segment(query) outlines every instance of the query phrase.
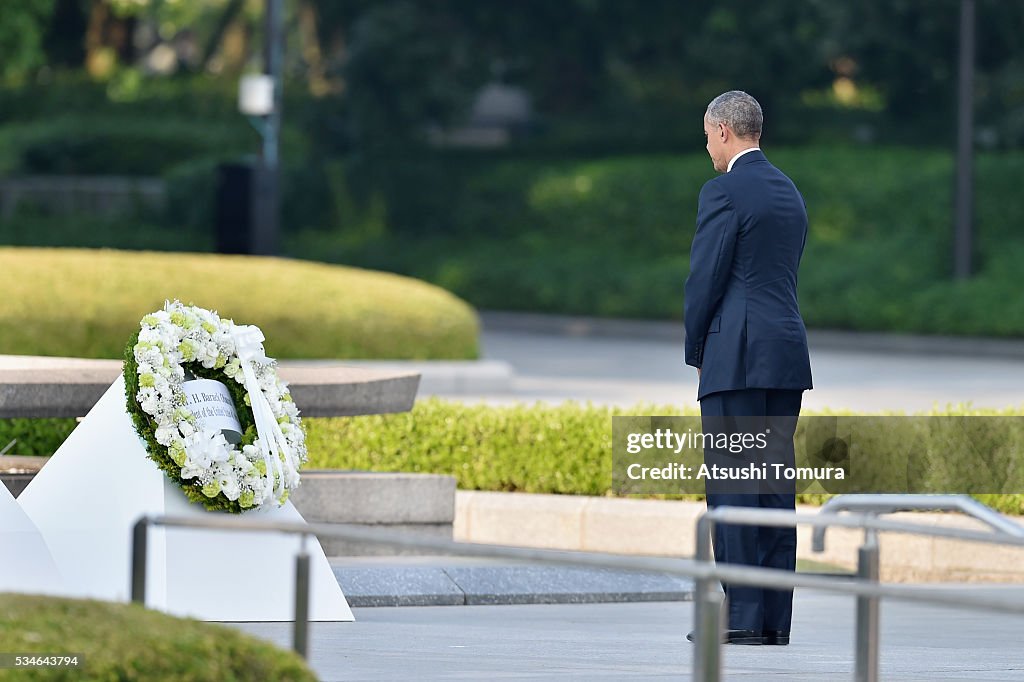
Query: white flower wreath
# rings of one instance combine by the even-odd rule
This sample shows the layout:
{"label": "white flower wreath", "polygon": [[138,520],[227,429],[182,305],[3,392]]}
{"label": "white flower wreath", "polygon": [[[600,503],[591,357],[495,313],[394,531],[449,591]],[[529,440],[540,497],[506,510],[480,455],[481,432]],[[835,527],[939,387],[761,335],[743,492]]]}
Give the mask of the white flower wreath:
{"label": "white flower wreath", "polygon": [[284,503],[300,482],[299,469],[307,459],[305,437],[297,409],[284,382],[278,378],[275,361],[264,354],[262,332],[255,326],[238,325],[208,310],[174,301],[142,319],[139,333],[126,350],[125,371],[128,406],[138,433],[147,443],[150,456],[190,498],[212,510],[239,512]]}

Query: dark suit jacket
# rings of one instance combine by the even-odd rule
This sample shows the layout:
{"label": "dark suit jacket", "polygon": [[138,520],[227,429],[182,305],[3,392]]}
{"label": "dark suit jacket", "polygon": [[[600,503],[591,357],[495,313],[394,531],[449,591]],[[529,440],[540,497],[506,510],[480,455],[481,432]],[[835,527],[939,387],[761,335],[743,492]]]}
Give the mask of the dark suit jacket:
{"label": "dark suit jacket", "polygon": [[700,192],[696,232],[690,254],[690,273],[685,286],[685,363],[702,369],[697,399],[715,392],[750,388],[771,389],[807,389],[812,387],[806,333],[797,303],[797,273],[809,226],[804,201],[793,182],[768,161],[761,151],[751,151],[736,159],[732,170],[707,182]]}

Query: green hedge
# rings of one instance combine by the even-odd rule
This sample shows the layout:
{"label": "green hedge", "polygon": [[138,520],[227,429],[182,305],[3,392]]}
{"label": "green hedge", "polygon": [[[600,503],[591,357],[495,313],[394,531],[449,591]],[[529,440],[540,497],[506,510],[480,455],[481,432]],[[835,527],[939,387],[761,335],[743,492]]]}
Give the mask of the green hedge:
{"label": "green hedge", "polygon": [[267,353],[276,358],[350,358],[460,359],[477,357],[478,322],[472,309],[454,296],[433,286],[391,274],[291,260],[253,257],[90,250],[0,248],[0,270],[5,276],[4,294],[0,299],[0,353],[118,358],[144,315],[163,306],[165,299],[176,299],[214,309],[236,321],[259,325],[267,337]]}
{"label": "green hedge", "polygon": [[[642,318],[679,319],[699,187],[713,175],[705,155],[624,157],[587,160],[460,151],[410,154],[406,157],[353,156],[345,160],[289,155],[282,179],[284,248],[287,255],[402,273],[437,284],[481,308]],[[965,335],[1024,336],[1024,308],[1017,293],[1017,264],[1024,259],[1024,202],[1016,200],[1015,180],[1024,173],[1023,153],[980,154],[977,161],[976,200],[977,274],[967,281],[951,280],[951,216],[952,158],[947,152],[893,148],[828,148],[769,149],[768,156],[797,182],[809,206],[811,230],[800,275],[801,308],[810,327]],[[169,199],[166,215],[110,220],[23,215],[0,221],[0,242],[11,244],[110,246],[133,248],[205,250],[211,248],[215,166],[224,158],[215,151],[195,149],[199,156],[165,169]]]}
{"label": "green hedge", "polygon": [[[80,73],[54,72],[49,82],[12,87],[0,84],[0,97],[5,105],[0,110],[0,174],[65,173],[159,175],[177,164],[212,155],[222,159],[255,154],[259,151],[259,135],[238,110],[236,80],[212,77],[156,78],[139,77],[139,73],[128,69],[108,82],[98,82]],[[322,139],[325,130],[324,115],[338,115],[338,104],[310,98],[302,89],[285,86],[285,121],[281,139],[283,158],[305,161],[311,149],[330,148]]]}
{"label": "green hedge", "polygon": [[[639,405],[624,409],[566,403],[554,406],[538,404],[497,407],[447,402],[435,399],[418,402],[412,412],[392,415],[306,420],[311,468],[323,468],[440,473],[455,475],[461,489],[612,496],[612,445],[611,418],[616,415],[698,415],[698,409],[669,406]],[[999,510],[1016,514],[1024,514],[1024,495],[978,495],[979,499]],[[1023,415],[1020,411],[1007,410],[999,411],[956,408],[927,415]],[[1019,451],[1018,444],[993,441],[989,435],[990,448],[1002,455]],[[915,442],[916,434],[902,434],[897,428],[885,442]],[[800,502],[819,503],[826,498],[819,494],[799,495]],[[803,415],[850,413],[804,411]],[[956,488],[955,476],[948,483]],[[983,440],[973,446],[985,447]]]}
{"label": "green hedge", "polygon": [[60,418],[10,418],[0,420],[0,451],[16,440],[7,453],[30,456],[50,456],[66,440],[77,424],[76,419]]}
{"label": "green hedge", "polygon": [[[410,413],[349,418],[312,418],[304,420],[310,459],[307,468],[440,473],[454,475],[461,489],[607,496],[612,494],[611,418],[616,415],[698,415],[697,408],[682,409],[672,406],[638,405],[625,409],[567,403],[555,405],[534,404],[499,407],[448,402],[436,398],[418,402]],[[955,446],[924,443],[924,450],[950,447],[985,458],[983,451],[991,451],[993,464],[1004,465],[1006,456],[1016,461],[1021,444],[1006,441],[1021,435],[1005,429],[997,433],[977,433],[974,442],[965,444],[959,432]],[[73,420],[47,420],[59,427],[52,430],[49,440],[37,435],[35,453],[19,451],[21,455],[53,452],[74,424]],[[1007,513],[1024,514],[1024,495],[978,495],[983,502]],[[991,411],[960,407],[926,413],[931,415],[1023,416],[1020,410]],[[0,420],[0,442],[5,443],[25,432],[33,420]],[[885,444],[922,444],[917,434],[896,431],[880,436]],[[820,503],[825,497],[819,494],[800,495],[801,502]],[[956,473],[936,472],[956,488]],[[850,413],[804,411],[805,415]],[[913,431],[920,422],[903,429]],[[985,425],[978,421],[977,427],[984,431]]]}
{"label": "green hedge", "polygon": [[109,81],[99,81],[85,73],[58,69],[36,82],[28,81],[16,86],[8,82],[0,87],[4,107],[0,109],[0,124],[34,122],[66,116],[71,112],[80,112],[107,118],[122,118],[132,116],[154,120],[171,114],[195,121],[218,122],[237,120],[240,116],[237,103],[237,81],[205,75],[169,78],[140,77],[138,71],[126,70]]}
{"label": "green hedge", "polygon": [[[7,220],[0,219],[0,245],[31,247],[109,248],[113,245],[120,249],[168,251],[180,251],[183,247],[192,252],[210,252],[214,250],[215,238],[212,229],[205,231],[164,225],[162,220],[152,215],[122,216],[116,219],[94,216],[75,217],[28,214],[19,210],[19,215]],[[188,204],[182,203],[182,212],[188,211]]]}
{"label": "green hedge", "polygon": [[[357,194],[376,191],[386,200],[387,230],[382,237],[355,246],[338,233],[309,231],[293,239],[292,253],[406,273],[437,283],[482,308],[634,317],[679,318],[699,188],[714,175],[706,155],[627,157],[593,160],[484,158],[463,154],[412,159],[388,159],[372,164],[351,183]],[[1024,204],[1013,185],[1024,172],[1024,153],[979,154],[976,178],[977,276],[963,283],[951,280],[952,157],[948,152],[891,148],[828,148],[774,149],[768,146],[768,157],[795,180],[808,204],[811,230],[800,276],[801,306],[810,327],[1003,336],[1024,336],[1024,304],[1020,303],[1016,270],[1024,255]]]}
{"label": "green hedge", "polygon": [[9,125],[0,129],[0,173],[25,175],[54,174],[79,175],[158,175],[177,164],[212,153],[228,156],[238,155],[257,149],[258,139],[242,120],[233,124],[209,124],[197,126],[194,121],[164,118],[156,121],[139,118],[120,119],[74,116],[53,119],[40,123]]}
{"label": "green hedge", "polygon": [[147,682],[151,680],[189,680],[195,682],[264,682],[271,679],[286,682],[315,682],[316,676],[298,655],[226,626],[176,618],[135,605],[0,593],[0,651],[11,653],[76,654],[83,656],[84,664],[80,668],[0,670],[0,680],[28,680],[100,682]]}
{"label": "green hedge", "polygon": [[609,495],[611,463],[611,415],[616,414],[663,414],[679,414],[660,408],[638,406],[627,411],[567,403],[556,405],[520,405],[504,407],[465,404],[432,399],[418,402],[412,412],[392,415],[307,420],[308,468],[326,468],[439,473],[455,475],[460,488],[469,489],[591,495]]}

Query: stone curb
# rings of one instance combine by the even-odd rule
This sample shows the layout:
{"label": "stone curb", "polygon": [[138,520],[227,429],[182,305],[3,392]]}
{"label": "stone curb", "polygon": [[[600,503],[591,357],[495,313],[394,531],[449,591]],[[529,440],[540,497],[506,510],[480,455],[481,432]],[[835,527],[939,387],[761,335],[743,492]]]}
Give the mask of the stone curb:
{"label": "stone curb", "polygon": [[[946,355],[976,359],[980,357],[1014,359],[1024,359],[1024,340],[977,337],[955,337],[813,329],[808,331],[808,341],[813,351],[852,351],[915,354]],[[684,335],[682,323],[677,321],[617,319],[498,311],[481,311],[479,315],[484,329],[488,331],[516,332],[585,337],[621,338],[666,341],[683,343]]]}
{"label": "stone curb", "polygon": [[[457,491],[454,539],[460,541],[620,554],[692,557],[695,550],[695,523],[706,505],[696,502],[472,491]],[[921,536],[881,534],[881,565],[883,581],[905,582],[1024,582],[1024,548],[974,543]],[[856,567],[857,550],[863,540],[862,530],[829,529],[825,553],[812,553],[809,527],[798,529],[798,558],[836,565],[852,571]],[[977,521],[955,514],[913,512],[889,515],[885,517],[918,524],[988,530]],[[800,511],[815,513],[818,507],[800,506]]]}

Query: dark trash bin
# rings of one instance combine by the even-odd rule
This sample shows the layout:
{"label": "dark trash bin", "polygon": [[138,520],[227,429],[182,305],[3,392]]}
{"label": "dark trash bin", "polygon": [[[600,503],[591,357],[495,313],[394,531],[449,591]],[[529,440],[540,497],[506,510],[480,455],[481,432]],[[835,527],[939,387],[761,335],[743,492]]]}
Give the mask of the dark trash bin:
{"label": "dark trash bin", "polygon": [[275,194],[272,190],[272,172],[257,163],[231,163],[218,165],[215,210],[215,245],[217,252],[227,254],[272,255],[276,253],[276,225],[273,219],[276,213]]}

